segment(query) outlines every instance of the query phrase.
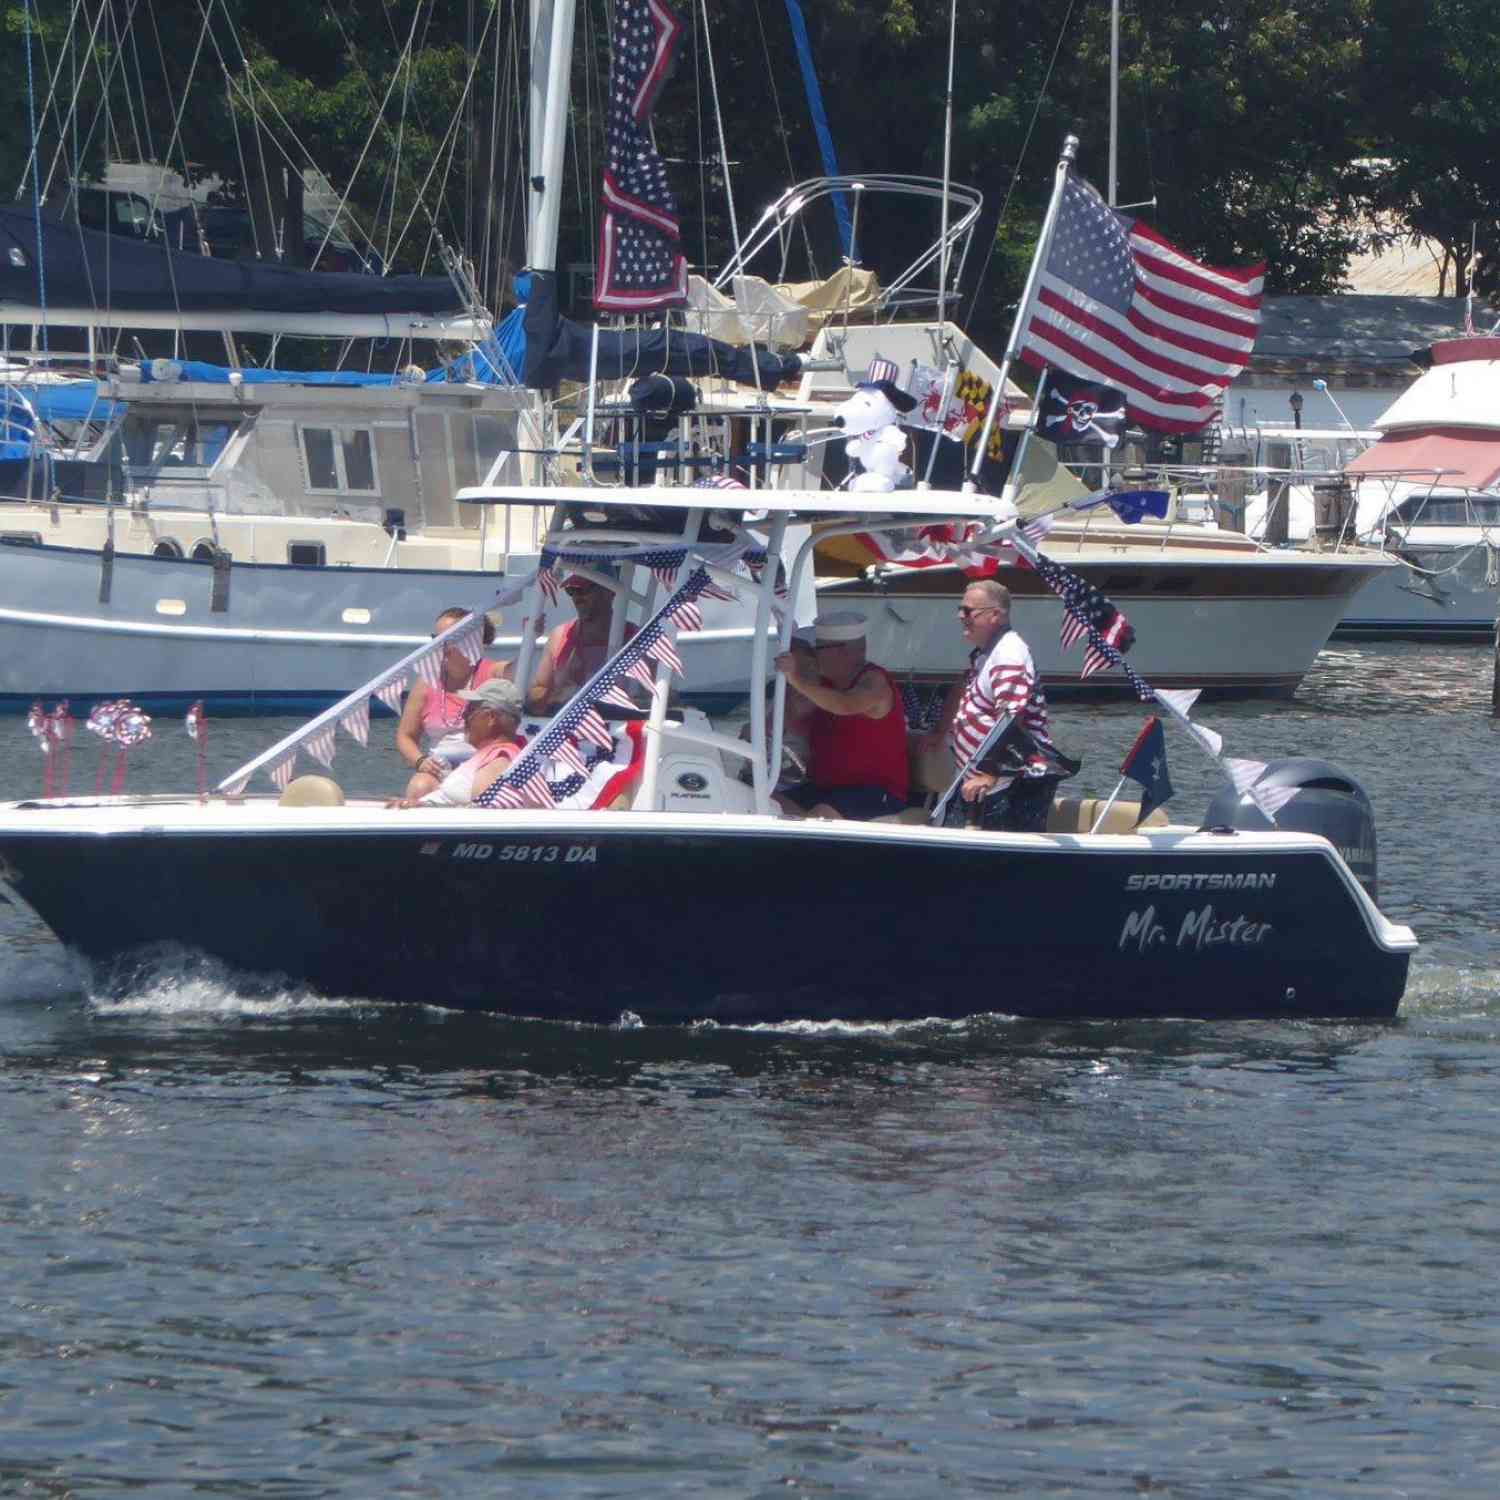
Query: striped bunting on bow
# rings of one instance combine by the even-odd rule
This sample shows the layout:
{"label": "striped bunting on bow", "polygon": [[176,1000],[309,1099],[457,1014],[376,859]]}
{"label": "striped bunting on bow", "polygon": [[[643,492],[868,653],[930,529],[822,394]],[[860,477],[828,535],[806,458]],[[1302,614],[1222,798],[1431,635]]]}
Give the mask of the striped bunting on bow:
{"label": "striped bunting on bow", "polygon": [[430,687],[436,687],[442,678],[441,652],[431,651],[418,658],[413,664],[413,669],[420,680]]}
{"label": "striped bunting on bow", "polygon": [[296,752],[293,753],[270,768],[269,774],[271,779],[278,789],[285,790],[291,780],[296,760]]}
{"label": "striped bunting on bow", "polygon": [[[701,565],[643,628],[625,644],[580,690],[541,733],[529,741],[507,773],[498,778],[474,800],[476,806],[516,808],[525,805],[555,805],[542,772],[542,762],[560,756],[564,744],[576,746],[581,738],[595,739],[604,747],[600,732],[610,732],[594,706],[629,677],[655,684],[645,662],[660,661],[680,673],[682,668],[672,641],[672,622],[684,605],[693,604],[710,582],[706,567]],[[547,802],[538,802],[538,782]]]}
{"label": "striped bunting on bow", "polygon": [[336,724],[330,724],[304,742],[304,747],[311,756],[326,767],[332,767],[336,754]]}
{"label": "striped bunting on bow", "polygon": [[1259,777],[1267,770],[1267,763],[1254,760],[1225,758],[1223,764],[1237,793],[1249,796],[1268,819],[1275,822],[1275,814],[1297,795],[1300,788],[1293,786],[1258,786]]}
{"label": "striped bunting on bow", "polygon": [[340,726],[362,746],[367,746],[370,722],[369,699],[362,699],[351,707],[339,720]]}
{"label": "striped bunting on bow", "polygon": [[701,629],[703,622],[701,610],[697,604],[692,602],[685,602],[673,611],[672,618],[674,624],[680,629],[696,631]]}
{"label": "striped bunting on bow", "polygon": [[[393,712],[397,713],[401,711],[402,700],[406,692],[409,679],[401,677],[392,680],[377,688],[374,695]],[[365,705],[368,714],[368,702],[366,698]]]}
{"label": "striped bunting on bow", "polygon": [[676,649],[673,636],[665,630],[660,637],[648,650],[647,655],[659,665],[665,665],[674,675],[681,676],[684,671],[682,660]]}
{"label": "striped bunting on bow", "polygon": [[639,555],[632,560],[647,567],[659,584],[666,589],[675,588],[678,575],[686,558],[686,548],[672,549],[659,549]]}
{"label": "striped bunting on bow", "polygon": [[625,676],[639,682],[649,690],[654,690],[655,682],[655,674],[645,660],[637,660],[626,669]]}
{"label": "striped bunting on bow", "polygon": [[454,639],[452,643],[471,665],[476,665],[483,657],[483,618],[476,617],[474,624]]}

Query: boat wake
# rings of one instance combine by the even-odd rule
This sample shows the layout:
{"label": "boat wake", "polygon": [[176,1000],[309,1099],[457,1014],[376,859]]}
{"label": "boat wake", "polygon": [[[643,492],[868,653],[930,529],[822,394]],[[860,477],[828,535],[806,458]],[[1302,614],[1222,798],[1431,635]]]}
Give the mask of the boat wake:
{"label": "boat wake", "polygon": [[1500,1020],[1500,969],[1478,964],[1413,964],[1401,1008],[1402,1017],[1415,1021]]}
{"label": "boat wake", "polygon": [[222,1021],[225,1017],[302,1018],[359,1014],[371,1008],[369,1002],[333,999],[314,994],[282,975],[240,971],[197,950],[175,943],[161,943],[138,949],[105,965],[95,965],[85,992],[89,1003],[102,1016],[156,1016],[187,1020]]}

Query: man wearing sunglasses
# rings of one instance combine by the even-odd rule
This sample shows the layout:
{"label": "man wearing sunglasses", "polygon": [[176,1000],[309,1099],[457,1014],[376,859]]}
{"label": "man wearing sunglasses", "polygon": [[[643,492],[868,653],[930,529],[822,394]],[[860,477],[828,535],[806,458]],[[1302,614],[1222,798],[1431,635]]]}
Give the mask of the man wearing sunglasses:
{"label": "man wearing sunglasses", "polygon": [[971,766],[948,812],[955,820],[967,819],[991,830],[1042,832],[1058,781],[1077,770],[1077,763],[1060,754],[1052,740],[1045,697],[1029,648],[1010,623],[1011,597],[1008,588],[993,579],[970,582],[957,609],[962,633],[971,650],[969,674],[950,690],[938,735],[945,732],[957,766],[967,766],[1000,717],[1013,715],[1011,726],[977,764]]}

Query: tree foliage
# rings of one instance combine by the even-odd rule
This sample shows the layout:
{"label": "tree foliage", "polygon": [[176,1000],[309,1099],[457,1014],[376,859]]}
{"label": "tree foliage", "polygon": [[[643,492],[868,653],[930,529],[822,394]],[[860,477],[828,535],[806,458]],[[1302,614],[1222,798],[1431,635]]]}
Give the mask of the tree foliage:
{"label": "tree foliage", "polygon": [[[497,0],[332,0],[307,8],[170,0],[132,7],[11,0],[1,12],[14,79],[24,80],[23,42],[32,39],[31,93],[0,118],[0,170],[24,200],[33,113],[52,180],[98,176],[106,159],[151,158],[217,183],[219,196],[252,210],[260,253],[301,254],[295,221],[304,167],[317,165],[347,198],[347,211],[393,268],[428,267],[437,234],[481,260],[481,284],[494,301],[524,251],[526,7]],[[1374,237],[1430,237],[1445,249],[1457,292],[1468,286],[1471,238],[1481,247],[1480,281],[1500,257],[1500,6],[1486,0],[1131,0],[1122,7],[1118,197],[1196,255],[1224,264],[1264,259],[1273,291],[1337,290],[1351,255]],[[999,325],[1019,288],[1064,134],[1080,136],[1080,169],[1102,187],[1107,174],[1110,28],[1107,3],[956,0],[957,55],[953,91],[952,175],[984,189],[988,217],[965,283],[978,327]],[[680,194],[689,260],[714,268],[787,183],[823,173],[783,4],[775,0],[677,0],[690,35],[656,113],[655,130]],[[948,81],[949,8],[915,0],[802,0],[817,72],[842,171],[942,174]],[[578,206],[564,218],[563,262],[592,259],[605,110],[609,18],[601,0],[579,0],[570,169]],[[884,212],[863,205],[857,254],[885,268],[914,256],[935,227],[907,211]],[[828,222],[789,248],[786,274],[831,270],[844,251]],[[729,153],[721,159],[715,96]]]}

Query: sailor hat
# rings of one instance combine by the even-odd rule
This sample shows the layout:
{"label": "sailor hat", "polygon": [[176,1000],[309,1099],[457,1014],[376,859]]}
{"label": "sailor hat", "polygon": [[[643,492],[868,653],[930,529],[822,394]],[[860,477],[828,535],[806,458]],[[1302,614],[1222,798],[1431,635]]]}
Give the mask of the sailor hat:
{"label": "sailor hat", "polygon": [[839,644],[864,639],[867,632],[866,615],[857,611],[836,611],[817,616],[814,622],[816,644]]}

